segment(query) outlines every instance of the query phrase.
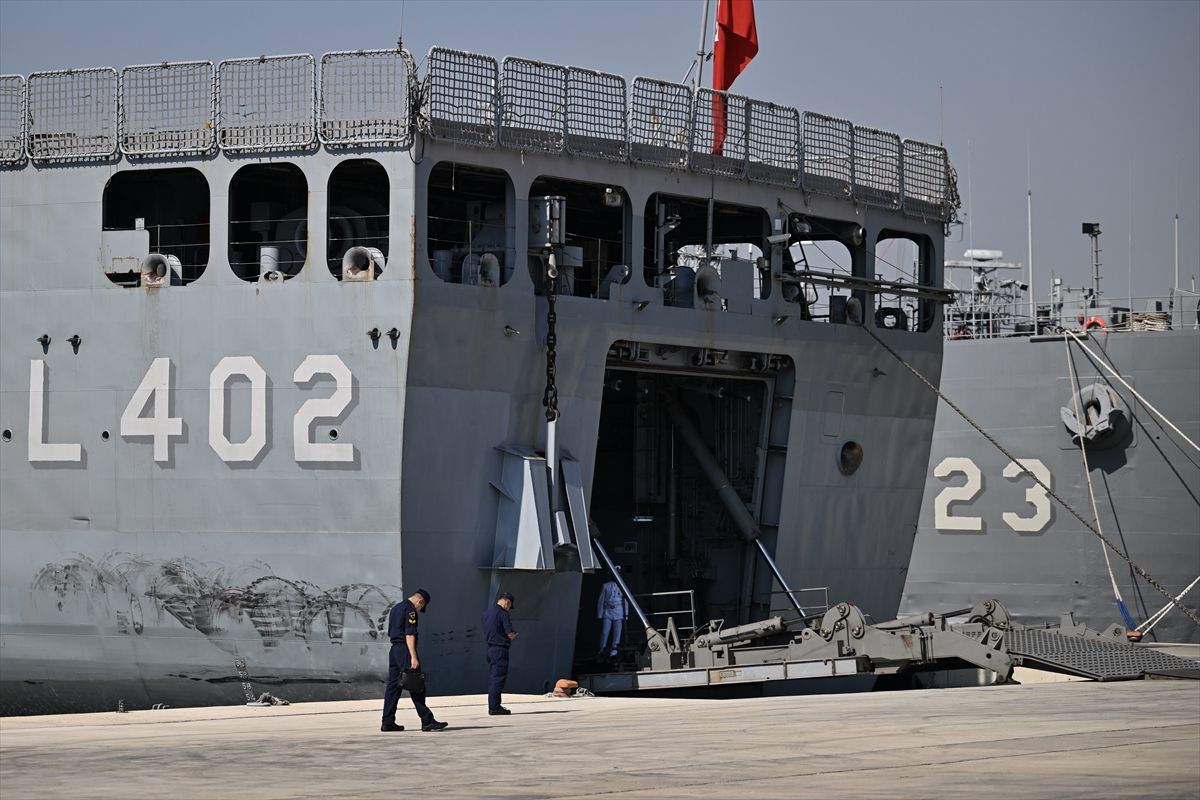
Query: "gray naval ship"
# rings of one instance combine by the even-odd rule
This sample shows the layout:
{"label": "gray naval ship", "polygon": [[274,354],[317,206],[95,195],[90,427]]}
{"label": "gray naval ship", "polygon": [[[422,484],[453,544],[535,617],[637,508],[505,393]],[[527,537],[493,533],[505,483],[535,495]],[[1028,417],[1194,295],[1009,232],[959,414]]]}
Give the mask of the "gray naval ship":
{"label": "gray naval ship", "polygon": [[[648,614],[684,605],[692,618],[745,624],[768,615],[792,585],[812,610],[828,595],[851,598],[876,620],[896,617],[924,486],[937,397],[890,359],[859,321],[935,382],[942,362],[943,230],[958,206],[952,168],[943,148],[777,104],[650,79],[432,48],[420,73],[403,49],[56,71],[0,78],[0,549],[0,712],[14,714],[230,703],[266,689],[292,701],[381,697],[388,608],[420,587],[433,594],[419,647],[432,694],[482,691],[487,679],[479,617],[501,590],[517,595],[510,690],[539,691],[596,654],[595,594],[616,563]],[[909,241],[920,255],[915,283],[877,279],[874,244],[884,237]],[[807,270],[803,250],[814,245],[845,250],[849,270]]]}
{"label": "gray naval ship", "polygon": [[[1200,452],[1193,443],[1200,442],[1200,320],[1196,292],[1174,288],[1167,297],[1112,301],[1101,290],[1099,224],[1085,223],[1082,232],[1092,237],[1092,285],[1073,289],[1054,279],[1050,303],[1030,303],[1019,263],[1006,262],[999,251],[968,251],[965,260],[945,262],[957,298],[947,311],[942,391],[1026,466],[1035,468],[1057,494],[1122,548],[1128,556],[1194,610],[1200,605]],[[1175,608],[1159,613],[1168,602],[1096,538],[945,404],[939,405],[925,493],[902,605],[905,610],[955,608],[977,595],[1002,597],[1009,612],[1026,623],[1059,619],[1066,612],[1096,628],[1114,622],[1143,634],[1143,641],[1200,643],[1200,627]]]}

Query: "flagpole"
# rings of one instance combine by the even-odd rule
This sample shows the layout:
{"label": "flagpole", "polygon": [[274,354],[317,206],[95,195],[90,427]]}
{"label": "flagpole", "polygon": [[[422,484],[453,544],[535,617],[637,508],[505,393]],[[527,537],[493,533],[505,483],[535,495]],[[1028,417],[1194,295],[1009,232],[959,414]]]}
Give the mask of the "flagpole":
{"label": "flagpole", "polygon": [[701,32],[696,56],[695,67],[695,75],[693,79],[693,90],[698,89],[702,79],[702,73],[706,55],[707,31],[707,24],[710,12],[710,0],[704,0]]}

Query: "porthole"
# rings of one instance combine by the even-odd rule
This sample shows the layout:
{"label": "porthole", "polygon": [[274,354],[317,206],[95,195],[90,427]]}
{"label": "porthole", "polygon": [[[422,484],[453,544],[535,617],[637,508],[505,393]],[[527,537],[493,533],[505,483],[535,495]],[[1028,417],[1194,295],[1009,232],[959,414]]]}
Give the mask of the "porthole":
{"label": "porthole", "polygon": [[0,437],[5,442],[11,441],[12,436],[12,432],[8,429],[4,429]]}
{"label": "porthole", "polygon": [[328,433],[328,439],[336,441],[338,438],[338,432],[336,428],[331,428]]}
{"label": "porthole", "polygon": [[854,474],[862,463],[863,457],[863,449],[857,442],[851,441],[847,441],[840,446],[838,453],[838,467],[840,472],[844,475],[848,476]]}
{"label": "porthole", "polygon": [[100,437],[103,442],[109,441],[110,437],[110,433],[107,429],[101,432]]}

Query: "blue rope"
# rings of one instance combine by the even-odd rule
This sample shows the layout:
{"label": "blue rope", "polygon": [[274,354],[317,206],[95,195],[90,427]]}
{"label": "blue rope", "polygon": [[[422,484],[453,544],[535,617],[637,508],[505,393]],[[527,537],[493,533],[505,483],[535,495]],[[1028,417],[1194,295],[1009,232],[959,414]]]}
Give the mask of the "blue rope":
{"label": "blue rope", "polygon": [[1117,599],[1118,606],[1127,628],[1130,632],[1136,630],[1137,626],[1125,604],[1122,599]]}

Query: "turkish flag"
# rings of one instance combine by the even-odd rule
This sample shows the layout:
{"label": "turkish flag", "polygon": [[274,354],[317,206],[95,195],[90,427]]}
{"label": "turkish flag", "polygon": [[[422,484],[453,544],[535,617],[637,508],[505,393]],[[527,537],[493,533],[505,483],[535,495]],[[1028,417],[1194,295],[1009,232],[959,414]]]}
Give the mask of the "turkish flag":
{"label": "turkish flag", "polygon": [[718,0],[716,33],[714,47],[713,90],[726,91],[758,52],[758,45],[753,4],[753,0]]}
{"label": "turkish flag", "polygon": [[[713,69],[713,90],[726,91],[758,52],[758,44],[753,5],[753,0],[718,0]],[[713,97],[713,154],[720,156],[727,126],[727,105],[722,97]]]}

